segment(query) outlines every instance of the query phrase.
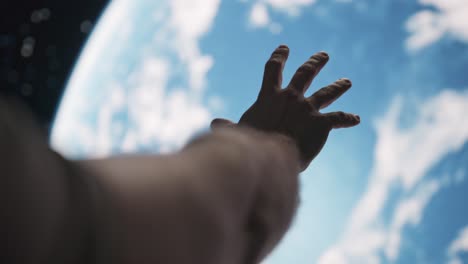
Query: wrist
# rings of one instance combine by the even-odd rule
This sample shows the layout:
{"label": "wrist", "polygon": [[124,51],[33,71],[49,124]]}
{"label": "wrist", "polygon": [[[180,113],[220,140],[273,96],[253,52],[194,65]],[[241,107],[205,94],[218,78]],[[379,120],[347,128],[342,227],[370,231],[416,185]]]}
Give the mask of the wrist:
{"label": "wrist", "polygon": [[276,145],[282,150],[288,153],[288,157],[295,163],[298,171],[300,172],[304,171],[308,164],[302,157],[299,147],[296,141],[292,137],[276,132],[266,132],[260,131],[260,133],[264,133],[271,142]]}
{"label": "wrist", "polygon": [[217,129],[216,131],[228,130],[232,129],[242,131],[254,138],[255,141],[259,142],[263,142],[274,145],[274,148],[277,149],[276,153],[287,153],[287,158],[292,160],[290,161],[296,164],[299,169],[297,171],[304,171],[307,167],[311,161],[307,161],[302,157],[301,152],[296,140],[295,141],[292,137],[282,133],[274,131],[267,131],[243,124],[232,124],[231,126],[227,126],[223,128]]}

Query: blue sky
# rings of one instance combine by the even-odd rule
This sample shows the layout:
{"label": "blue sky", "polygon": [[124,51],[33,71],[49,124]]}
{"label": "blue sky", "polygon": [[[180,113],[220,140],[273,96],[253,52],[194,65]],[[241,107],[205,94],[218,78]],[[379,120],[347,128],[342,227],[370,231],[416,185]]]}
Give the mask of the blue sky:
{"label": "blue sky", "polygon": [[[91,157],[133,152],[164,152],[177,150],[195,134],[206,128],[212,118],[219,116],[237,120],[256,98],[262,77],[264,64],[275,47],[287,43],[291,51],[284,73],[285,83],[308,57],[317,51],[324,50],[330,54],[330,62],[313,83],[309,93],[339,78],[346,77],[353,81],[353,88],[325,111],[342,110],[359,114],[363,122],[356,128],[333,131],[323,152],[302,175],[302,202],[293,227],[280,246],[264,263],[468,263],[468,213],[465,208],[468,186],[466,175],[468,156],[468,40],[468,0],[335,0],[250,0],[238,1],[204,0],[138,1],[116,0],[111,3],[94,30],[70,80],[52,135],[52,144],[63,153],[71,157]],[[94,89],[92,93],[79,87]],[[90,100],[96,104],[89,108]]]}

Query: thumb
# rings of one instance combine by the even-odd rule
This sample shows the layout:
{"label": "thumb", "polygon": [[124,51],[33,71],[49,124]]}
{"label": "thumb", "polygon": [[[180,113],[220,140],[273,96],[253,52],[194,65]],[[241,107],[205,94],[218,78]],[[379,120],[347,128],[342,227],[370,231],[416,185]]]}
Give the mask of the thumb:
{"label": "thumb", "polygon": [[226,119],[218,118],[217,118],[212,121],[210,126],[212,130],[218,129],[219,128],[223,128],[232,127],[236,124],[231,121]]}

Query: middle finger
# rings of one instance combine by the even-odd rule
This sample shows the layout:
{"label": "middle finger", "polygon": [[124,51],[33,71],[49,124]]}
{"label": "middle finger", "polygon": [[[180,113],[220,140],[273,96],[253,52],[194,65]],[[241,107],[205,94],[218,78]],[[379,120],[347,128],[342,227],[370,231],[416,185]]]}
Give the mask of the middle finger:
{"label": "middle finger", "polygon": [[317,75],[327,62],[329,58],[328,54],[324,52],[318,52],[312,56],[301,66],[298,69],[291,80],[288,86],[288,89],[294,89],[301,93],[305,93],[310,85],[315,76]]}

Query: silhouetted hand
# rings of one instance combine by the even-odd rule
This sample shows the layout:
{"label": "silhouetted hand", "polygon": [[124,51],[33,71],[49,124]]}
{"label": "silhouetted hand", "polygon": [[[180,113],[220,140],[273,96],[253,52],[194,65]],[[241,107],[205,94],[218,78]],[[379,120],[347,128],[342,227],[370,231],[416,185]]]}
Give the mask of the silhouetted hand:
{"label": "silhouetted hand", "polygon": [[[329,57],[327,53],[323,52],[316,53],[298,69],[286,88],[282,90],[282,72],[289,53],[289,48],[285,45],[281,45],[275,50],[266,64],[262,86],[258,97],[254,104],[244,113],[237,125],[251,127],[268,132],[274,132],[289,136],[296,142],[301,158],[301,169],[305,170],[310,163],[317,155],[324,145],[331,129],[336,128],[352,127],[360,123],[360,116],[342,112],[320,113],[319,111],[332,103],[351,87],[351,81],[347,79],[341,79],[319,90],[309,97],[305,99],[304,94],[315,77],[328,61]],[[214,119],[210,125],[214,129],[220,126],[234,126],[231,121],[223,119]]]}

